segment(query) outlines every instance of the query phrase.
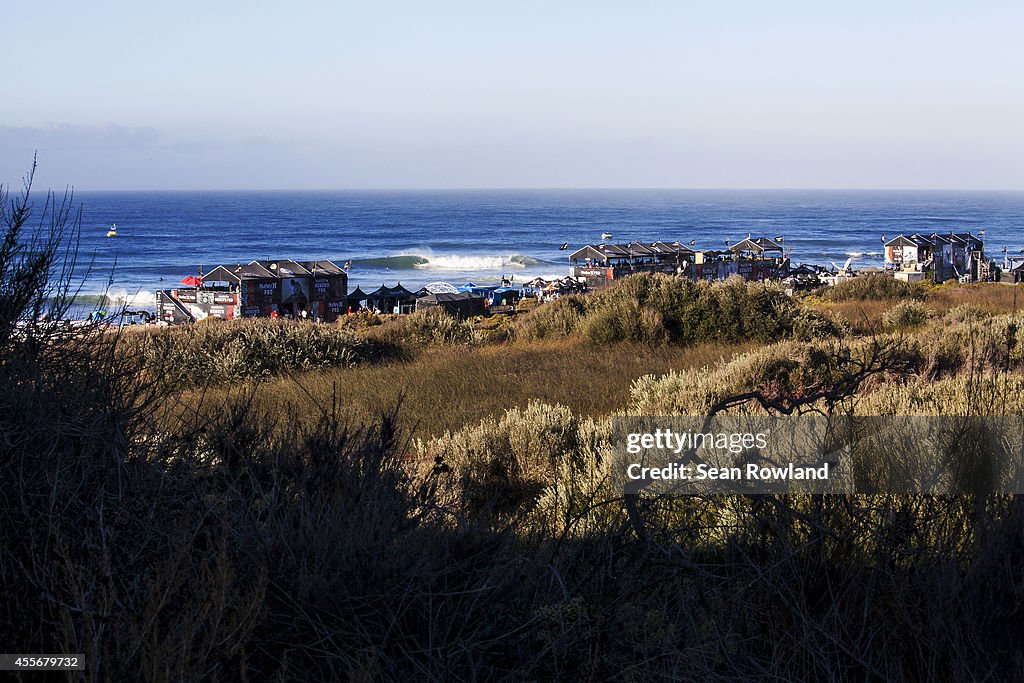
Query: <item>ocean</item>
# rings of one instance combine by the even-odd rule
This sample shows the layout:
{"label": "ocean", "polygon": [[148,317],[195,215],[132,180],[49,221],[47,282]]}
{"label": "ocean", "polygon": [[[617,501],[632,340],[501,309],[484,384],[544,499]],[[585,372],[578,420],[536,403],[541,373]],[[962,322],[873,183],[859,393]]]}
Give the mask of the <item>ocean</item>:
{"label": "ocean", "polygon": [[[567,275],[568,254],[585,244],[600,242],[603,231],[613,233],[613,242],[695,240],[695,248],[719,248],[747,236],[782,237],[794,263],[840,264],[850,257],[855,268],[882,265],[881,238],[916,232],[985,231],[986,253],[1001,262],[1003,246],[1017,253],[1024,244],[1024,192],[850,191],[574,190],[474,191],[173,192],[80,192],[74,196],[83,213],[78,259],[91,267],[82,287],[84,303],[103,290],[135,307],[151,307],[155,290],[174,286],[183,278],[219,264],[271,258],[351,260],[350,285],[369,290],[399,282],[412,289],[434,281],[496,283],[504,276],[516,281]],[[105,236],[112,223],[117,223],[117,237]]]}

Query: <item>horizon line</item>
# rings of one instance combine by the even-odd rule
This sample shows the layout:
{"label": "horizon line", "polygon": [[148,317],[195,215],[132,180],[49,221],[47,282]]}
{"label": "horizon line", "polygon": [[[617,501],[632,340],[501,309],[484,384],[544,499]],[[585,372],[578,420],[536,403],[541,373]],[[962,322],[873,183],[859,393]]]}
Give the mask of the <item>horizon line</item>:
{"label": "horizon line", "polygon": [[78,192],[120,192],[177,193],[186,192],[209,193],[266,193],[315,192],[319,193],[338,192],[531,192],[650,192],[667,191],[690,192],[905,192],[1024,193],[1024,188],[951,188],[931,187],[923,188],[821,187],[689,187],[663,186],[627,187],[602,186],[519,187],[509,186],[481,187],[353,187],[267,188],[98,188],[80,189],[68,184],[68,189]]}

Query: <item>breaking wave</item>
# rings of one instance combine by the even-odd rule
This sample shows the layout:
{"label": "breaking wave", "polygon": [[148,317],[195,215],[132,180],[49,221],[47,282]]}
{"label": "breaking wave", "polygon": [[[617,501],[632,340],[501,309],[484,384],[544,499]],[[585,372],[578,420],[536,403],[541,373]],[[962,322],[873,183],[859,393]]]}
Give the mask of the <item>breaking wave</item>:
{"label": "breaking wave", "polygon": [[155,293],[151,291],[141,290],[133,292],[124,289],[108,290],[104,293],[79,293],[74,299],[75,304],[81,306],[124,306],[128,308],[152,308],[156,304]]}
{"label": "breaking wave", "polygon": [[496,255],[447,255],[402,254],[384,257],[352,260],[354,265],[366,268],[397,270],[457,270],[461,271],[492,270],[506,268],[524,268],[545,263],[543,260],[520,254],[506,256]]}

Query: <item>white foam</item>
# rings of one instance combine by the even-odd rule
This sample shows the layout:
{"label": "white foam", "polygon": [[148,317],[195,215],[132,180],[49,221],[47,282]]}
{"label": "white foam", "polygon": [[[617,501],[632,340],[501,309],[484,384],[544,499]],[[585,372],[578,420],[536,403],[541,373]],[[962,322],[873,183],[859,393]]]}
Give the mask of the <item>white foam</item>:
{"label": "white foam", "polygon": [[453,255],[442,256],[438,255],[415,254],[426,259],[426,263],[416,265],[416,269],[457,270],[461,271],[492,270],[514,268],[521,269],[526,265],[511,260],[516,254],[505,256]]}
{"label": "white foam", "polygon": [[155,292],[144,290],[111,289],[104,292],[82,292],[79,298],[84,302],[96,301],[103,297],[102,303],[108,306],[132,308],[143,308],[155,306],[156,301]]}

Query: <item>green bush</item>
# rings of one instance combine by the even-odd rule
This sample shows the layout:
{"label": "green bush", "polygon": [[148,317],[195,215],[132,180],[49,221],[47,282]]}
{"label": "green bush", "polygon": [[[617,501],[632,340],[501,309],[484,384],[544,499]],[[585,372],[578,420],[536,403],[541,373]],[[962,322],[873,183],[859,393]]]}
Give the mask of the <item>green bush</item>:
{"label": "green bush", "polygon": [[419,345],[456,345],[472,343],[474,337],[471,322],[459,320],[440,307],[431,307],[406,316],[401,319],[399,340]]}
{"label": "green bush", "polygon": [[969,303],[965,303],[951,309],[944,315],[944,321],[951,324],[964,323],[975,323],[980,322],[992,316],[979,306]]}
{"label": "green bush", "polygon": [[837,302],[848,301],[883,300],[897,300],[906,299],[923,300],[926,296],[928,289],[928,285],[921,283],[910,283],[885,274],[870,274],[842,281],[834,286],[827,288],[824,292],[824,298],[829,301]]}
{"label": "green bush", "polygon": [[443,463],[449,470],[459,492],[460,504],[475,512],[487,510],[495,514],[513,514],[532,509],[562,460],[579,460],[577,432],[579,422],[572,411],[561,405],[552,406],[533,401],[525,409],[511,408],[498,420],[491,419],[418,445],[423,462]]}
{"label": "green bush", "polygon": [[884,313],[882,319],[884,325],[891,329],[913,329],[924,325],[928,321],[929,313],[922,303],[915,301],[905,301],[897,304]]}
{"label": "green bush", "polygon": [[[831,386],[870,362],[873,355],[884,349],[884,355],[892,364],[895,372],[905,375],[921,371],[926,365],[925,355],[914,343],[883,338],[848,341],[827,340],[811,342],[784,341],[738,355],[714,367],[707,367],[698,371],[670,372],[660,376],[644,376],[635,381],[631,388],[628,412],[635,415],[702,415],[713,405],[724,398],[758,390],[766,396],[801,396],[816,388]],[[761,409],[752,402],[741,407],[744,412],[760,413]]]}
{"label": "green bush", "polygon": [[253,320],[205,321],[200,323],[124,334],[121,347],[128,354],[142,355],[149,375],[173,386],[182,387],[198,386],[212,382],[239,381],[323,367],[346,367],[384,357],[387,348],[379,341],[360,336],[334,326],[290,321]]}
{"label": "green bush", "polygon": [[945,377],[961,374],[973,375],[1017,370],[1024,366],[1024,347],[1021,343],[1021,333],[1024,328],[1024,315],[1002,315],[964,322],[949,324],[944,320],[942,325],[922,343],[922,349],[927,358],[927,365],[924,369],[924,376],[931,378]]}
{"label": "green bush", "polygon": [[724,282],[698,282],[657,274],[636,274],[624,278],[616,284],[586,295],[567,297],[532,311],[516,324],[515,331],[519,338],[531,339],[579,335],[596,343],[635,342],[654,346],[666,343],[688,345],[703,342],[769,341],[794,336],[801,338],[819,338],[842,334],[842,328],[823,315],[800,306],[777,286],[759,283],[748,283],[737,277]]}

